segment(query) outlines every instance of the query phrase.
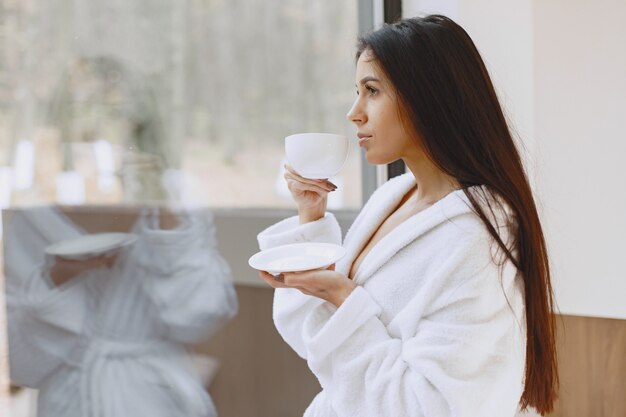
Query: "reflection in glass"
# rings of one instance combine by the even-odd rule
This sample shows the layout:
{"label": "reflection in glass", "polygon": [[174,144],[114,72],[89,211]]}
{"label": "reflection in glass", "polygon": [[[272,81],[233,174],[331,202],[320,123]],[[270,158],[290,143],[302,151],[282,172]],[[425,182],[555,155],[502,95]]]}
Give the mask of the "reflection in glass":
{"label": "reflection in glass", "polygon": [[[11,379],[13,383],[38,389],[38,416],[216,416],[215,410],[185,346],[208,337],[237,312],[237,301],[228,266],[216,250],[215,232],[210,210],[198,209],[179,215],[156,208],[143,208],[133,215],[129,210],[88,211],[83,207],[82,213],[68,214],[56,207],[45,206],[10,211],[5,221],[5,262]],[[85,226],[98,230],[106,217],[118,219],[117,228],[126,223],[132,224],[129,230],[138,238],[127,246],[86,248],[75,246],[62,258],[45,253],[52,243],[87,235]],[[81,226],[71,218],[81,219]]]}

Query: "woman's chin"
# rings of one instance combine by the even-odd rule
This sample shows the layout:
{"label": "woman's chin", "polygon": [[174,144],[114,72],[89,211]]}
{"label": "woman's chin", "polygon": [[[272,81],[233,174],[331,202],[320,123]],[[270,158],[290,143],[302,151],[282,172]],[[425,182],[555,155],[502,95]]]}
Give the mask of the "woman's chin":
{"label": "woman's chin", "polygon": [[366,161],[370,164],[375,165],[384,165],[388,164],[394,161],[389,160],[389,158],[385,158],[384,156],[378,155],[374,153],[366,151],[365,156]]}
{"label": "woman's chin", "polygon": [[377,165],[381,164],[380,160],[381,158],[379,157],[374,153],[370,151],[366,151],[365,153],[365,157],[366,161],[370,164]]}

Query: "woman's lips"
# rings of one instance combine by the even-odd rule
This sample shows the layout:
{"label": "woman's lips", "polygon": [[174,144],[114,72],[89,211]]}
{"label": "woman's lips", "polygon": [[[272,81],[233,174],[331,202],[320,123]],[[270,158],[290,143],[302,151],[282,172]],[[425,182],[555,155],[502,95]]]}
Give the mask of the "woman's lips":
{"label": "woman's lips", "polygon": [[363,147],[367,141],[372,137],[370,136],[360,136],[359,134],[359,139],[358,143],[360,147]]}

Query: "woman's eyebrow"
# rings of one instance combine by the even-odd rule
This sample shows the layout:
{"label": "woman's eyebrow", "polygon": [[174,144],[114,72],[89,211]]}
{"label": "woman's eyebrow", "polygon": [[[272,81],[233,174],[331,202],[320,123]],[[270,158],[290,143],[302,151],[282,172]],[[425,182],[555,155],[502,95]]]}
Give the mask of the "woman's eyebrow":
{"label": "woman's eyebrow", "polygon": [[372,76],[366,76],[360,80],[360,84],[362,85],[366,83],[367,82],[371,81],[376,82],[380,82],[380,80]]}

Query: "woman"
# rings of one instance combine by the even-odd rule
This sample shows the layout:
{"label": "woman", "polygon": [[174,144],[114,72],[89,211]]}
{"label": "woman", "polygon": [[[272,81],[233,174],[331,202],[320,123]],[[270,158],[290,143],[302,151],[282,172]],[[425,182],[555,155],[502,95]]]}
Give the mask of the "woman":
{"label": "woman", "polygon": [[[410,172],[387,182],[374,193],[344,238],[347,254],[333,270],[285,273],[280,281],[263,271],[259,275],[275,289],[274,320],[281,335],[308,364],[324,389],[308,408],[304,416],[513,416],[518,408],[535,407],[542,415],[552,410],[557,383],[552,292],[545,243],[532,194],[520,158],[485,67],[474,44],[464,30],[446,16],[406,19],[370,34],[360,40],[356,73],[357,99],[346,117],[356,125],[359,141],[369,163],[386,164],[402,158]],[[341,242],[341,232],[332,214],[325,212],[327,194],[336,188],[329,181],[304,179],[290,169],[285,176],[300,216],[283,220],[258,235],[261,248],[302,241]]]}

